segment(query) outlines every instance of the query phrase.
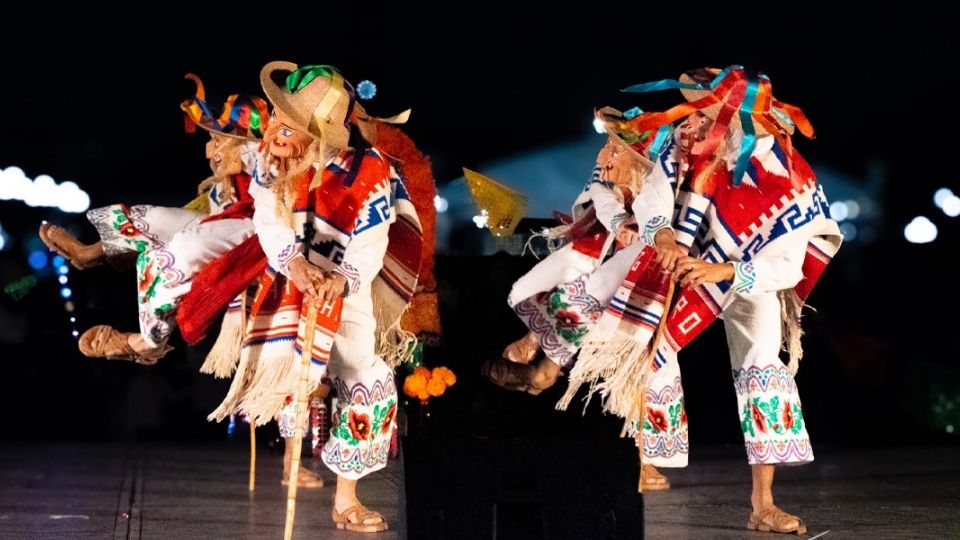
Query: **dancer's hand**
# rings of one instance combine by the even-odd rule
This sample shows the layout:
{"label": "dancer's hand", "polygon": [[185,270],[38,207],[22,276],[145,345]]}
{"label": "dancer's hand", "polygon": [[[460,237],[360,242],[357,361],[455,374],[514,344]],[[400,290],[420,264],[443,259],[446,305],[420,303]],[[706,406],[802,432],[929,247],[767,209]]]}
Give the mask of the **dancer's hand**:
{"label": "dancer's hand", "polygon": [[676,270],[677,262],[682,258],[686,257],[687,253],[685,249],[675,243],[675,237],[672,229],[664,228],[657,232],[654,239],[656,254],[656,261],[659,262],[664,270],[672,272]]}
{"label": "dancer's hand", "polygon": [[319,288],[326,279],[322,270],[308,261],[305,257],[299,256],[291,261],[287,266],[289,277],[300,292],[309,297],[319,298]]}
{"label": "dancer's hand", "polygon": [[635,221],[627,220],[620,224],[616,232],[616,239],[624,247],[628,246],[634,243],[639,237],[636,227]]}
{"label": "dancer's hand", "polygon": [[723,281],[731,281],[734,277],[735,271],[732,263],[712,263],[692,257],[683,257],[677,264],[677,276],[680,280],[681,286],[694,288],[705,283],[715,283]]}
{"label": "dancer's hand", "polygon": [[335,272],[330,272],[325,275],[324,280],[317,289],[317,296],[325,302],[329,302],[346,295],[347,280],[342,274]]}

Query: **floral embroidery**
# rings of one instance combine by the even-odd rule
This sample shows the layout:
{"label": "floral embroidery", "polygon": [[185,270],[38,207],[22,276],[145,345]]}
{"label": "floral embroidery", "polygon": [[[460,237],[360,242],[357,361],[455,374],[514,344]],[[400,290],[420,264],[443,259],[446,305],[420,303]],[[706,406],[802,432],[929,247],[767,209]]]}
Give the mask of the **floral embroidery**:
{"label": "floral embroidery", "polygon": [[784,428],[788,430],[792,430],[795,424],[793,412],[791,410],[789,401],[785,401],[783,411],[783,424]]}
{"label": "floral embroidery", "polygon": [[385,414],[379,431],[383,434],[387,433],[391,428],[395,418],[397,410],[397,404],[393,403],[389,408]]}
{"label": "floral embroidery", "polygon": [[547,305],[547,312],[550,317],[557,321],[556,332],[564,341],[579,348],[581,341],[587,332],[587,328],[580,325],[580,320],[578,315],[573,311],[569,309],[572,305],[564,301],[562,291],[557,291],[550,295],[549,301]]}
{"label": "floral embroidery", "polygon": [[644,430],[654,432],[668,432],[672,434],[677,432],[682,429],[687,425],[687,418],[682,396],[677,402],[669,405],[666,409],[666,414],[660,408],[646,407],[646,419],[643,426]]}
{"label": "floral embroidery", "polygon": [[348,424],[352,438],[358,441],[367,439],[370,434],[371,429],[369,415],[358,413],[351,410],[349,413],[349,419]]}
{"label": "floral embroidery", "polygon": [[645,424],[645,429],[649,428],[661,432],[665,432],[669,427],[665,416],[662,411],[657,410],[648,407],[646,411],[647,413],[647,421]]}
{"label": "floral embroidery", "polygon": [[[755,402],[751,407],[752,419],[758,430],[762,433],[767,433],[766,424],[764,416],[760,409]],[[757,397],[754,401],[758,401]]]}
{"label": "floral embroidery", "polygon": [[774,396],[767,402],[758,397],[754,397],[745,404],[741,420],[741,426],[743,433],[755,437],[757,433],[766,434],[770,432],[781,434],[787,433],[798,434],[803,430],[803,417],[802,410],[799,404],[795,402],[785,401],[781,408],[779,396]]}
{"label": "floral embroidery", "polygon": [[556,315],[558,322],[561,327],[573,327],[579,324],[580,322],[579,316],[574,312],[570,310],[560,310]]}

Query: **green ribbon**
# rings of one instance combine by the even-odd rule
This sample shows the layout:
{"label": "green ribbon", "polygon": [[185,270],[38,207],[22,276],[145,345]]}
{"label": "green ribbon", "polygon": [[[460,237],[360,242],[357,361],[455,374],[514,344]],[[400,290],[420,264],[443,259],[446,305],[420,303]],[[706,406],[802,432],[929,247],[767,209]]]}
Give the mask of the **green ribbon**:
{"label": "green ribbon", "polygon": [[336,70],[332,66],[326,65],[316,65],[312,66],[303,66],[292,72],[288,75],[285,82],[285,86],[288,92],[292,93],[296,93],[312,81],[318,77],[324,77],[329,78]]}

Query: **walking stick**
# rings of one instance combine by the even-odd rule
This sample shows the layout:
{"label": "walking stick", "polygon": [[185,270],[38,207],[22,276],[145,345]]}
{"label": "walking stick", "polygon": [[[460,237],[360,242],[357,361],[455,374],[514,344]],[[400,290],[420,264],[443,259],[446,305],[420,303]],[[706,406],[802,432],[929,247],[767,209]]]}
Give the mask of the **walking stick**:
{"label": "walking stick", "polygon": [[643,469],[644,447],[643,423],[645,411],[645,399],[647,380],[650,369],[656,356],[656,352],[666,326],[668,316],[672,305],[675,282],[671,275],[665,301],[663,314],[651,343],[649,358],[643,368],[641,379],[641,386],[638,398],[639,420],[638,430],[639,438],[639,450],[640,478],[638,482],[638,493],[643,494],[643,480],[642,482]]}
{"label": "walking stick", "polygon": [[300,455],[302,450],[303,428],[306,418],[307,394],[310,362],[313,349],[314,337],[318,315],[319,307],[315,301],[308,300],[308,305],[304,341],[301,356],[301,367],[300,378],[296,395],[296,419],[287,498],[284,540],[291,540],[294,523],[300,461]]}
{"label": "walking stick", "polygon": [[249,435],[250,443],[250,466],[248,486],[249,492],[254,492],[255,488],[255,478],[256,456],[256,426],[252,419],[249,423],[250,437]]}
{"label": "walking stick", "polygon": [[[248,492],[255,492],[256,454],[256,422],[252,419],[248,417],[250,448],[250,461],[248,485]],[[241,327],[245,333],[247,329],[247,294],[245,290],[240,296],[241,305],[240,309],[241,319]]]}

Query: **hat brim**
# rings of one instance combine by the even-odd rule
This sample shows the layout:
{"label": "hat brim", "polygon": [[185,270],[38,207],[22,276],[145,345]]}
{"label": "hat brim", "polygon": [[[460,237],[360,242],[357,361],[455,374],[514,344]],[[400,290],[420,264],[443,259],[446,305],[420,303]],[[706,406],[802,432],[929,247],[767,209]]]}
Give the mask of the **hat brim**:
{"label": "hat brim", "polygon": [[[261,69],[260,81],[267,98],[275,108],[291,121],[292,127],[305,132],[314,138],[320,140],[318,134],[313,132],[310,127],[312,118],[304,116],[298,112],[300,108],[295,103],[296,97],[280,87],[274,82],[273,74],[279,71],[291,73],[298,69],[297,64],[285,61],[271,61]],[[362,137],[371,144],[375,144],[376,138],[376,123],[358,103],[354,102],[352,118],[347,121],[357,126]]]}
{"label": "hat brim", "polygon": [[[685,88],[680,88],[681,93],[688,102],[694,102],[710,95],[712,91],[706,90],[697,90]],[[716,120],[723,106],[722,101],[699,110],[705,115],[713,120]],[[730,121],[730,127],[742,131],[742,125],[739,113],[734,113]],[[794,126],[781,121],[775,120],[775,124],[787,134],[792,135],[794,131]],[[756,134],[761,135],[769,134],[769,131],[760,124],[754,120],[752,123]],[[687,84],[695,84],[698,82],[685,73],[679,77],[679,82]],[[714,75],[719,74],[721,70],[714,68],[708,68],[709,72]]]}
{"label": "hat brim", "polygon": [[601,121],[610,141],[622,148],[626,150],[643,163],[647,167],[652,167],[654,164],[649,158],[639,152],[622,138],[613,127],[613,124],[620,119],[626,120],[622,112],[610,106],[595,110],[595,117]]}
{"label": "hat brim", "polygon": [[191,119],[189,120],[196,126],[208,132],[213,135],[218,135],[246,142],[260,141],[260,138],[249,136],[242,136],[221,131],[214,129],[210,123],[197,122]]}
{"label": "hat brim", "polygon": [[273,106],[275,111],[281,112],[294,125],[290,126],[309,134],[313,138],[319,139],[318,135],[310,131],[310,119],[300,114],[299,108],[295,105],[293,95],[287,92],[276,84],[273,79],[273,73],[280,71],[292,73],[299,67],[295,63],[284,61],[273,61],[268,63],[261,69],[260,80],[262,88],[268,100]]}

